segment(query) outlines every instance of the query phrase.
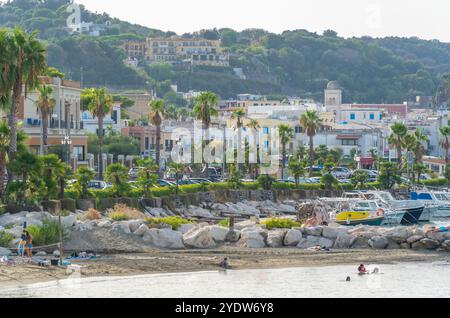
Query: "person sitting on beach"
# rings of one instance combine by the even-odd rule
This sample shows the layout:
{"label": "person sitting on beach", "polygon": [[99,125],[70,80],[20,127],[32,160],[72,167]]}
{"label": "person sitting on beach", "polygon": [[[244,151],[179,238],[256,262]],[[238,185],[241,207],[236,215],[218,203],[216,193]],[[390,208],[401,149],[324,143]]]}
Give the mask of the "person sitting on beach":
{"label": "person sitting on beach", "polygon": [[368,273],[366,269],[364,264],[361,264],[358,268],[359,275],[360,274],[366,274]]}
{"label": "person sitting on beach", "polygon": [[230,267],[228,260],[228,258],[224,258],[224,260],[220,262],[219,266],[224,269],[229,269]]}

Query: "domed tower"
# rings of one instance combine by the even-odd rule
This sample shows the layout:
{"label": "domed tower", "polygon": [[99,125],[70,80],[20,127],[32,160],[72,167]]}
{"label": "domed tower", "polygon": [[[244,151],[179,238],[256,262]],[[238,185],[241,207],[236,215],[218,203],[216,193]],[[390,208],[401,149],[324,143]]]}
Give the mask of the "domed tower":
{"label": "domed tower", "polygon": [[342,90],[338,82],[336,81],[330,81],[327,86],[327,87],[325,91],[325,96],[324,103],[326,107],[331,106],[338,106],[342,105]]}

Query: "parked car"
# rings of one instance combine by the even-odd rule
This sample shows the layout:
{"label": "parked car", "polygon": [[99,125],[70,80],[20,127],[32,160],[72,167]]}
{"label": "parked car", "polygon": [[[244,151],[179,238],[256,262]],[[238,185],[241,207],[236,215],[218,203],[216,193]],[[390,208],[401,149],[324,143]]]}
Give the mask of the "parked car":
{"label": "parked car", "polygon": [[347,179],[351,178],[352,174],[351,170],[345,167],[337,167],[333,169],[332,173],[335,178],[340,179]]}
{"label": "parked car", "polygon": [[138,167],[134,167],[129,170],[129,175],[131,179],[134,179],[138,177],[139,168]]}
{"label": "parked car", "polygon": [[110,187],[106,182],[97,180],[93,180],[88,183],[88,189],[93,189],[102,190],[106,189]]}
{"label": "parked car", "polygon": [[201,178],[190,178],[189,180],[199,184],[204,183],[212,183],[212,181],[207,179]]}
{"label": "parked car", "polygon": [[157,180],[157,184],[161,187],[175,186],[176,184],[173,182],[167,180],[159,179]]}
{"label": "parked car", "polygon": [[321,177],[315,177],[311,178],[308,179],[310,184],[311,183],[317,184],[321,183]]}

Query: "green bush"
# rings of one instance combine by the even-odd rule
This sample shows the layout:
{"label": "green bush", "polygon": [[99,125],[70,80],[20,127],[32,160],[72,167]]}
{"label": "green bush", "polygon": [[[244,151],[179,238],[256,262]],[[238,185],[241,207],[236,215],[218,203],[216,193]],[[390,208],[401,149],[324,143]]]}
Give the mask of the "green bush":
{"label": "green bush", "polygon": [[8,247],[10,243],[14,238],[15,237],[11,234],[3,231],[0,231],[0,246],[3,247]]}
{"label": "green bush", "polygon": [[175,229],[175,231],[179,229],[181,225],[185,224],[189,224],[194,223],[191,221],[178,216],[170,216],[172,217],[158,218],[147,218],[146,221],[150,227],[157,227],[164,224],[167,225],[171,226],[174,231]]}
{"label": "green bush", "polygon": [[260,184],[257,182],[246,182],[248,183],[243,183],[243,189],[248,190],[258,190],[260,188]]}
{"label": "green bush", "polygon": [[79,199],[79,192],[72,188],[68,189],[65,189],[64,192],[64,197],[67,198],[75,200]]}
{"label": "green bush", "polygon": [[194,193],[203,192],[206,190],[206,186],[203,184],[191,184],[189,185],[183,185],[179,187],[180,194],[181,193],[190,194]]}
{"label": "green bush", "polygon": [[157,198],[165,197],[169,196],[175,193],[175,191],[174,187],[162,187],[160,188],[152,188],[151,191],[153,197],[159,197]]}
{"label": "green bush", "polygon": [[272,218],[267,220],[260,223],[266,225],[267,229],[270,230],[278,228],[279,229],[290,229],[294,227],[298,227],[302,225],[301,224],[290,219]]}
{"label": "green bush", "polygon": [[219,222],[218,225],[224,227],[229,227],[230,221],[228,217],[227,219],[225,219]]}
{"label": "green bush", "polygon": [[228,183],[227,182],[224,182],[220,183],[212,183],[207,186],[208,190],[211,191],[224,190],[228,190],[230,187]]}
{"label": "green bush", "polygon": [[110,213],[109,216],[112,220],[117,221],[126,221],[132,219],[129,216],[124,213],[114,212],[112,213]]}
{"label": "green bush", "polygon": [[448,180],[444,178],[439,178],[441,179],[437,179],[425,180],[421,181],[420,183],[425,186],[433,186],[437,187],[442,186],[446,186],[449,184]]}
{"label": "green bush", "polygon": [[[29,233],[32,235],[33,241],[34,246],[41,246],[58,243],[59,241],[59,227],[57,222],[46,220],[44,220],[42,226],[37,226],[33,225],[28,228]],[[63,238],[67,238],[67,231],[63,228],[62,230]]]}

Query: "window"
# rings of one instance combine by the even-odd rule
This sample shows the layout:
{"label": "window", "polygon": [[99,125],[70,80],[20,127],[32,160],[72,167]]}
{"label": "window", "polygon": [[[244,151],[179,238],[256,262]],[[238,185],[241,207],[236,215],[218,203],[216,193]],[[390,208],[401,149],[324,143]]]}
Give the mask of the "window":
{"label": "window", "polygon": [[383,115],[381,113],[379,116],[379,120],[382,120],[383,119]]}
{"label": "window", "polygon": [[300,126],[296,126],[295,129],[295,133],[297,134],[301,134],[302,132],[302,127]]}
{"label": "window", "polygon": [[84,146],[74,146],[73,149],[73,153],[77,158],[80,161],[84,161],[85,156],[84,155]]}
{"label": "window", "polygon": [[355,120],[356,118],[356,117],[355,113],[351,113],[350,116],[350,120]]}
{"label": "window", "polygon": [[269,128],[267,127],[263,127],[263,134],[269,134]]}
{"label": "window", "polygon": [[342,140],[342,145],[345,146],[357,146],[358,144],[357,145],[357,140]]}
{"label": "window", "polygon": [[269,148],[269,141],[265,140],[267,141],[264,141],[264,148],[267,149]]}
{"label": "window", "polygon": [[375,120],[375,114],[371,113],[369,118],[371,119],[369,120]]}

